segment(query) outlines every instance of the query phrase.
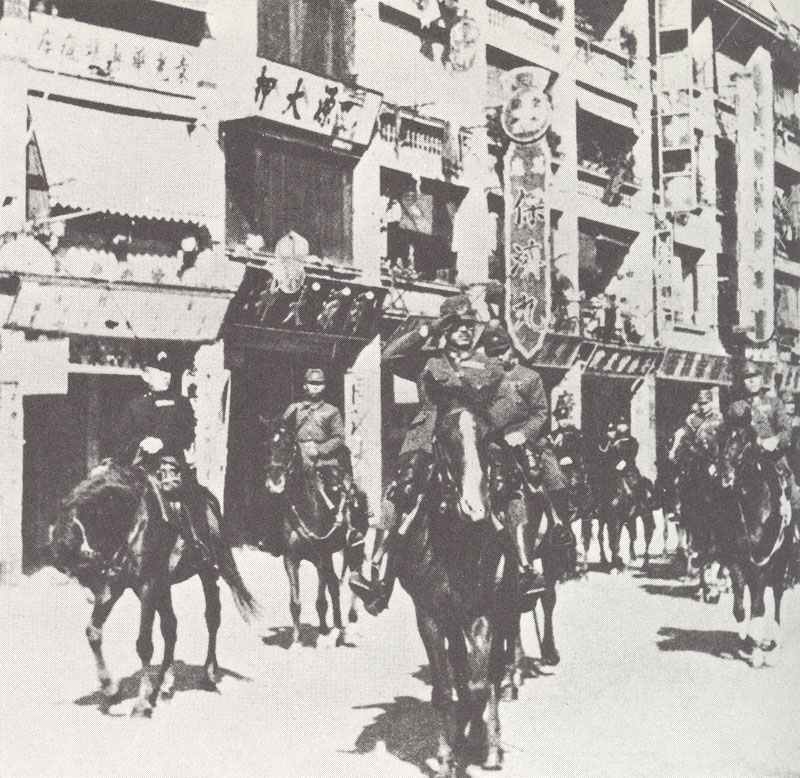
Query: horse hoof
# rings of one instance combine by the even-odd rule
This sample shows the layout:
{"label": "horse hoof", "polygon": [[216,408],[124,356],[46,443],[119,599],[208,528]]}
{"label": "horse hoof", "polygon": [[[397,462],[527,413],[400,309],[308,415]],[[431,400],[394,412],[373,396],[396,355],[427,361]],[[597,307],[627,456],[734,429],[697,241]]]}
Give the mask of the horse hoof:
{"label": "horse hoof", "polygon": [[153,710],[151,705],[145,704],[137,703],[134,707],[131,712],[131,718],[151,718]]}
{"label": "horse hoof", "polygon": [[505,702],[517,701],[519,695],[518,688],[512,684],[510,684],[502,687],[500,699]]}
{"label": "horse hoof", "polygon": [[560,656],[558,651],[553,648],[552,650],[548,650],[544,651],[541,660],[541,664],[548,666],[557,666],[560,662]]}
{"label": "horse hoof", "polygon": [[760,647],[753,648],[750,658],[750,665],[755,669],[759,669],[764,667],[766,662],[764,655],[764,653]]}
{"label": "horse hoof", "polygon": [[487,756],[482,765],[482,769],[488,771],[498,771],[502,769],[502,753],[500,749],[496,747],[490,747]]}

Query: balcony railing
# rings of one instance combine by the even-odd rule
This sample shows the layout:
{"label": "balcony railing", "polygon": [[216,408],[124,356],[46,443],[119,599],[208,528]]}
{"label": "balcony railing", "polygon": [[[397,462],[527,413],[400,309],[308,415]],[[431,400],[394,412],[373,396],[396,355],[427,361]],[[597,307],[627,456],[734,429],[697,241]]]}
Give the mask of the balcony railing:
{"label": "balcony railing", "polygon": [[443,145],[443,130],[423,123],[407,119],[401,119],[399,130],[393,116],[385,114],[381,119],[379,125],[379,132],[381,139],[390,144],[431,155],[441,156]]}
{"label": "balcony railing", "polygon": [[35,43],[30,65],[35,68],[56,73],[123,84],[156,91],[183,95],[194,94],[198,81],[196,58],[197,48],[126,32],[96,26],[65,18],[33,13],[31,19]]}
{"label": "balcony railing", "polygon": [[559,48],[555,35],[523,17],[503,12],[495,8],[489,8],[488,15],[489,31],[500,35],[499,42],[503,45],[499,48],[508,49],[512,44],[519,48],[527,48],[532,47],[549,49],[557,53]]}
{"label": "balcony railing", "polygon": [[576,35],[576,60],[586,65],[597,79],[613,82],[623,82],[632,87],[641,87],[638,70],[634,62],[626,54],[612,50],[606,45]]}

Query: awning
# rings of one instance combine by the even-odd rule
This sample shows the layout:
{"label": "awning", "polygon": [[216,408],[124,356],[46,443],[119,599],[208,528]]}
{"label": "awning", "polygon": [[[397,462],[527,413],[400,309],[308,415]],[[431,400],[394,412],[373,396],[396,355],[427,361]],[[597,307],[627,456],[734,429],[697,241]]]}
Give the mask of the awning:
{"label": "awning", "polygon": [[658,367],[663,356],[663,350],[642,347],[620,346],[614,346],[603,344],[598,344],[592,353],[586,367],[586,373],[621,378],[635,379],[643,377],[655,371]]}
{"label": "awning", "polygon": [[232,294],[199,290],[178,290],[140,285],[95,283],[64,279],[39,279],[23,278],[5,327],[47,333],[147,340],[167,340],[201,342],[213,342],[217,340]]}
{"label": "awning", "polygon": [[540,348],[525,362],[533,367],[562,369],[566,370],[570,368],[583,352],[588,356],[591,346],[587,344],[578,337],[552,333],[547,333],[543,338]]}
{"label": "awning", "polygon": [[793,365],[782,363],[775,365],[774,372],[776,377],[780,375],[780,390],[790,390],[794,392],[800,392],[800,365]]}
{"label": "awning", "polygon": [[723,385],[730,385],[732,380],[730,359],[725,356],[713,355],[697,352],[668,348],[658,371],[658,377],[686,381]]}
{"label": "awning", "polygon": [[300,354],[322,360],[351,360],[377,335],[385,289],[319,274],[307,273],[301,288],[295,293],[285,293],[274,286],[272,273],[260,267],[249,267],[233,302],[225,326],[225,343],[235,347],[252,348],[289,354]]}
{"label": "awning", "polygon": [[34,131],[42,156],[52,204],[84,210],[118,213],[136,217],[172,220],[212,226],[222,221],[224,205],[224,157],[215,137],[204,127],[196,127],[190,134],[188,122],[183,121],[148,118],[83,107],[59,101],[32,98],[29,102]]}
{"label": "awning", "polygon": [[630,103],[617,100],[612,97],[606,97],[583,87],[578,87],[578,107],[583,110],[623,127],[636,135],[640,135],[642,131],[641,125],[634,112],[634,108]]}

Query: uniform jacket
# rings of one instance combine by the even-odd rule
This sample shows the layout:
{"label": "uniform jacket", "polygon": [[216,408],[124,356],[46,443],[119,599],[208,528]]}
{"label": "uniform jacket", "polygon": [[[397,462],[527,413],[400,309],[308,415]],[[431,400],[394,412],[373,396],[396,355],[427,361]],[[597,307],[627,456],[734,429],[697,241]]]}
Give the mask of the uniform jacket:
{"label": "uniform jacket", "polygon": [[547,438],[559,457],[570,457],[575,464],[585,460],[584,451],[585,443],[582,434],[578,428],[571,424],[565,426],[548,432]]}
{"label": "uniform jacket", "polygon": [[462,359],[455,358],[447,354],[431,357],[424,368],[421,378],[426,394],[439,411],[449,412],[460,407],[465,407],[479,411],[485,408],[493,399],[504,378],[505,371],[498,360],[486,357],[481,351],[474,351]]}
{"label": "uniform jacket", "polygon": [[676,432],[670,455],[670,460],[680,464],[687,452],[694,448],[697,442],[707,435],[716,435],[723,420],[722,416],[714,410],[707,417],[694,412],[689,415],[681,428]]}
{"label": "uniform jacket", "polygon": [[427,336],[416,330],[404,334],[387,344],[382,353],[382,366],[393,374],[405,379],[416,381],[420,406],[407,431],[400,452],[400,456],[420,451],[431,453],[433,437],[436,420],[436,406],[428,396],[422,378],[422,374],[430,354],[422,349],[427,340]]}
{"label": "uniform jacket", "polygon": [[321,467],[340,464],[337,454],[345,443],[345,430],[342,416],[338,408],[331,404],[322,400],[315,401],[303,400],[289,405],[282,417],[287,421],[294,413],[296,438],[306,463],[312,461],[307,455],[308,443],[315,443],[319,457],[313,462],[317,467]]}
{"label": "uniform jacket", "polygon": [[787,413],[781,400],[774,396],[758,394],[749,399],[751,410],[752,426],[759,440],[779,435],[779,448],[789,448],[791,444],[792,429],[791,418]]}
{"label": "uniform jacket", "polygon": [[116,455],[122,462],[131,463],[142,440],[147,437],[158,437],[163,443],[163,454],[183,459],[183,452],[193,444],[195,433],[195,417],[189,399],[173,391],[155,393],[149,392],[132,400],[123,411],[118,424],[118,444]]}
{"label": "uniform jacket", "polygon": [[636,458],[638,454],[639,445],[637,440],[632,436],[628,435],[614,441],[611,447],[612,455],[610,465],[614,467],[623,460],[626,464],[626,468],[636,468]]}
{"label": "uniform jacket", "polygon": [[548,403],[542,380],[537,372],[518,363],[510,371],[505,371],[489,408],[489,415],[493,428],[505,434],[519,431],[523,433],[527,444],[532,447],[542,438],[548,425]]}

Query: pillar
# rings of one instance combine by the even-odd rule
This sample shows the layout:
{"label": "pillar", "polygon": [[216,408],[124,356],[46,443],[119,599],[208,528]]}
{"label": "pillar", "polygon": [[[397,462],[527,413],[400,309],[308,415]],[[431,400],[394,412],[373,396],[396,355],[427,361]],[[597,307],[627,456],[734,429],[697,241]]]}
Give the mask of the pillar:
{"label": "pillar", "polygon": [[26,219],[27,157],[27,46],[29,41],[28,0],[5,0],[0,21],[0,83],[2,87],[2,110],[0,114],[0,234],[21,231],[24,227]]}
{"label": "pillar", "polygon": [[657,477],[656,464],[656,379],[653,373],[636,382],[632,387],[631,408],[631,433],[639,441],[639,450],[637,460],[637,465],[641,473],[652,480]]}
{"label": "pillar", "polygon": [[380,338],[376,337],[361,353],[352,367],[345,375],[345,442],[351,452],[355,482],[366,494],[370,511],[374,513],[379,510],[382,490],[381,389]]}
{"label": "pillar", "polygon": [[231,381],[230,371],[224,367],[224,345],[220,342],[199,347],[194,362],[195,380],[197,388],[197,398],[194,404],[197,419],[195,441],[195,464],[199,482],[209,488],[223,505],[226,467]]}
{"label": "pillar", "polygon": [[21,524],[23,489],[23,391],[19,383],[9,382],[1,382],[0,387],[0,427],[3,431],[3,442],[0,448],[0,584],[13,584],[19,581],[22,569],[22,539]]}

